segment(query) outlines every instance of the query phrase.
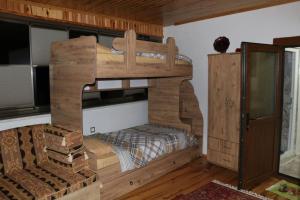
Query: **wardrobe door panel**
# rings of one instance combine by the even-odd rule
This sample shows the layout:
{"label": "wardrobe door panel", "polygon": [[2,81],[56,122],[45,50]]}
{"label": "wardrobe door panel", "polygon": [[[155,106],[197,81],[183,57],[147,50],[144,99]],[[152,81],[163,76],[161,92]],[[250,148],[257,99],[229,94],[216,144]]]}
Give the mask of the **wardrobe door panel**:
{"label": "wardrobe door panel", "polygon": [[210,136],[217,138],[225,138],[226,135],[224,127],[225,127],[225,107],[224,105],[225,101],[224,78],[224,73],[226,73],[226,71],[224,71],[225,66],[223,66],[223,61],[222,56],[217,56],[211,55],[213,56],[209,56],[209,109],[209,117],[208,115],[209,121],[208,119],[209,132]]}
{"label": "wardrobe door panel", "polygon": [[224,71],[225,80],[223,83],[225,90],[225,134],[223,139],[232,142],[239,143],[240,120],[240,105],[241,83],[241,69],[240,65],[241,61],[241,57],[239,53],[237,54],[231,54],[225,58],[228,59],[224,62],[228,64],[224,67],[225,73]]}

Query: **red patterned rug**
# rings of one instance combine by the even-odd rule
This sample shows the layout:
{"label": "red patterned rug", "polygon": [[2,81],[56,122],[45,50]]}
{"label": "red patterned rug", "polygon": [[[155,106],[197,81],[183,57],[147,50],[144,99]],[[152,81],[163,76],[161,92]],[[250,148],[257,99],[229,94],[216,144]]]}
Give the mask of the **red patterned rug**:
{"label": "red patterned rug", "polygon": [[199,188],[192,192],[185,195],[180,195],[174,198],[173,200],[264,200],[268,199],[268,198],[261,196],[255,193],[243,190],[237,190],[236,187],[225,184],[218,181],[213,181]]}

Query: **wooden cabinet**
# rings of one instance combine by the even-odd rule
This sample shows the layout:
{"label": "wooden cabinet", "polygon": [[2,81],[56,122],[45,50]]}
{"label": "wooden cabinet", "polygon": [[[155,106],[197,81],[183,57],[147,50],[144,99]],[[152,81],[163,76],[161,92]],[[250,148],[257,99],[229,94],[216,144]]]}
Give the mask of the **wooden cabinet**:
{"label": "wooden cabinet", "polygon": [[237,171],[238,169],[239,142],[240,126],[240,104],[241,82],[241,57],[240,53],[231,53],[229,54],[216,54],[208,56],[209,64],[209,81],[208,94],[209,98],[208,107],[208,151],[207,158],[209,162]]}

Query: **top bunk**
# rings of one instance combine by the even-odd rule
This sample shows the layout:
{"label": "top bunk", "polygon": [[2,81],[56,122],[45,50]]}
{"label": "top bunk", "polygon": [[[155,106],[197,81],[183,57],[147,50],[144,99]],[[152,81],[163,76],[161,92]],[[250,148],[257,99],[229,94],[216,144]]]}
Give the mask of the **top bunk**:
{"label": "top bunk", "polygon": [[[51,66],[62,68],[67,65],[77,64],[72,68],[67,68],[70,70],[88,70],[92,79],[104,79],[127,78],[179,77],[188,76],[192,76],[192,67],[191,60],[185,56],[178,54],[178,49],[173,38],[168,38],[166,44],[137,40],[136,37],[136,33],[132,30],[130,30],[125,32],[124,38],[115,38],[113,41],[113,49],[107,48],[96,42],[96,38],[92,36],[73,39],[62,42],[55,42],[52,46]],[[86,65],[84,66],[78,67],[78,65]]]}
{"label": "top bunk", "polygon": [[[165,44],[136,40],[136,35],[134,31],[130,30],[125,33],[125,38],[116,38],[113,42],[113,50],[102,46],[96,42],[96,38],[92,36],[77,38],[61,42],[56,42],[52,44],[51,52],[50,77],[51,125],[74,131],[83,132],[83,126],[82,97],[86,88],[91,86],[93,91],[103,90],[104,82],[117,81],[122,83],[120,88],[127,89],[136,87],[131,81],[142,79],[146,79],[148,90],[148,110],[149,122],[153,124],[164,125],[185,130],[188,132],[196,132],[191,129],[198,129],[190,119],[194,119],[194,114],[186,116],[184,113],[189,111],[182,102],[186,97],[187,99],[194,98],[194,103],[191,110],[199,110],[199,108],[192,86],[181,92],[181,87],[185,86],[192,77],[192,64],[178,56],[178,49],[173,38],[168,38]],[[200,110],[195,116],[200,116]],[[196,119],[201,122],[201,116]],[[190,90],[189,94],[185,93]],[[190,121],[186,121],[186,117]]]}

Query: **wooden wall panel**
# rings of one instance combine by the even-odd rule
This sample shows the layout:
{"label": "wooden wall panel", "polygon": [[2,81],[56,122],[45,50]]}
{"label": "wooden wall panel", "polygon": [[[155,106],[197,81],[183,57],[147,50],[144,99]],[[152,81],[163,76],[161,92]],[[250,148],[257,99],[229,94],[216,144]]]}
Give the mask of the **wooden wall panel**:
{"label": "wooden wall panel", "polygon": [[[163,36],[163,30],[162,25],[153,24],[147,23],[115,17],[98,14],[77,10],[62,7],[58,7],[34,2],[18,0],[0,0],[0,13],[4,13],[41,19],[79,25],[84,26],[114,30],[125,31],[130,29],[134,29],[137,33],[147,35],[161,37]],[[81,1],[77,1],[73,4],[77,4]],[[65,1],[59,1],[63,3]],[[63,4],[60,6],[64,6]]]}

